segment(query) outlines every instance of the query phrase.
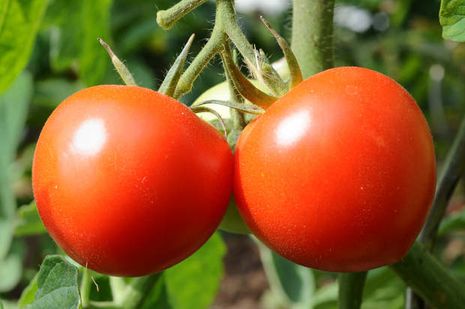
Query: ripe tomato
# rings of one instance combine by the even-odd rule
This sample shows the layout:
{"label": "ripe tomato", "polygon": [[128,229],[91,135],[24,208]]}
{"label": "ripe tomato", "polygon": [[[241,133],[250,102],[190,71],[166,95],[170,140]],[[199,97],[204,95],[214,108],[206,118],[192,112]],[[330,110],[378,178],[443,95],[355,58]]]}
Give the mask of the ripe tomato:
{"label": "ripe tomato", "polygon": [[433,198],[435,187],[435,160],[432,138],[426,121],[414,100],[400,85],[386,76],[368,69],[352,67],[341,67],[328,70],[307,79],[274,104],[245,130],[239,140],[235,154],[235,195],[240,212],[251,229],[264,243],[288,259],[303,265],[327,271],[361,271],[395,262],[404,256],[420,231]]}
{"label": "ripe tomato", "polygon": [[40,215],[51,236],[77,262],[99,272],[113,275],[136,276],[157,272],[182,260],[198,249],[216,229],[226,210],[232,187],[233,159],[229,146],[215,129],[200,119],[185,106],[171,98],[148,89],[137,87],[106,85],[88,88],[74,94],[61,103],[47,121],[40,135],[33,161],[33,188]]}

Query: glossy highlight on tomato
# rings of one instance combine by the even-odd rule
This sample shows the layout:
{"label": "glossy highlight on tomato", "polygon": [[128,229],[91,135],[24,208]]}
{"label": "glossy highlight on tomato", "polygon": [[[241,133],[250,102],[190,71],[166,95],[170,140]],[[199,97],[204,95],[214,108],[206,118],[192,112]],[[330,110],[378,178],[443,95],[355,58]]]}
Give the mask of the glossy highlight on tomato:
{"label": "glossy highlight on tomato", "polygon": [[240,213],[254,234],[266,244],[283,256],[297,263],[321,270],[342,272],[362,271],[396,262],[405,255],[422,227],[434,195],[436,176],[434,146],[428,125],[417,104],[407,91],[389,77],[371,70],[357,67],[339,67],[319,73],[304,81],[275,103],[259,118],[246,128],[238,142],[235,154],[234,192]]}
{"label": "glossy highlight on tomato", "polygon": [[33,161],[33,189],[40,215],[49,233],[68,255],[81,264],[101,273],[125,276],[138,276],[160,271],[186,258],[200,247],[216,229],[225,213],[231,192],[233,161],[231,150],[223,137],[211,126],[197,117],[191,110],[174,99],[151,90],[134,86],[102,85],[81,90],[64,100],[47,120],[39,138]]}

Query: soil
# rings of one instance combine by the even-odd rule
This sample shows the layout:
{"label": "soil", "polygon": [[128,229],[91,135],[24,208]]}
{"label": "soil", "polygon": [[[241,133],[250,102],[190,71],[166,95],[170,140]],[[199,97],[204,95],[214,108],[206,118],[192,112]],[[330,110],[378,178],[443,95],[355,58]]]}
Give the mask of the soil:
{"label": "soil", "polygon": [[258,250],[255,244],[248,236],[229,234],[223,233],[228,250],[224,260],[225,264],[225,274],[220,286],[220,289],[215,301],[211,308],[214,309],[254,309],[261,308],[261,299],[264,293],[268,288],[268,283],[260,259]]}

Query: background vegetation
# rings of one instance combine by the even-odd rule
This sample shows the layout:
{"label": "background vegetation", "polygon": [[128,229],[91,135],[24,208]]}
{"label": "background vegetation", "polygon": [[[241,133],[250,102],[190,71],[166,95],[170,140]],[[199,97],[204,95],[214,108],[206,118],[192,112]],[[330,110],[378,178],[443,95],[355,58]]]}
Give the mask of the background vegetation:
{"label": "background vegetation", "polygon": [[[140,85],[152,88],[158,87],[164,75],[192,32],[197,35],[191,53],[197,53],[208,37],[214,16],[214,2],[209,2],[186,17],[167,33],[155,23],[155,11],[172,6],[175,1],[161,0],[86,0],[78,1],[56,0],[1,0],[0,5],[0,307],[13,308],[31,303],[41,278],[36,276],[45,255],[62,253],[45,232],[36,212],[31,189],[31,164],[34,145],[41,128],[51,111],[67,96],[81,88],[98,84],[121,83],[106,54],[97,41],[96,37],[103,37],[127,64]],[[438,15],[440,2],[435,0],[338,0],[336,4],[335,25],[336,65],[353,65],[371,68],[393,77],[413,95],[428,118],[435,140],[438,160],[440,165],[465,113],[465,45],[442,39]],[[130,287],[137,285],[144,297],[135,295],[131,300],[141,308],[167,308],[207,308],[215,299],[224,273],[222,260],[227,251],[223,241],[251,241],[245,236],[232,236],[218,232],[210,242],[191,258],[161,275],[142,281],[126,280],[93,274],[99,288],[92,284],[91,297],[92,301],[122,301]],[[269,280],[269,291],[261,294],[259,302],[266,307],[296,307],[335,308],[337,296],[336,275],[292,266],[262,247],[260,251]],[[435,253],[459,279],[465,279],[465,217],[463,185],[459,185],[449,207],[448,216],[440,227],[440,239]],[[278,48],[257,17],[263,13],[278,31],[289,38],[291,22],[289,5],[275,10],[249,1],[248,8],[239,2],[241,25],[250,41],[264,50],[275,61],[282,57]],[[365,290],[363,308],[402,308],[404,304],[405,285],[386,267],[369,272]],[[218,59],[198,79],[192,92],[182,99],[188,105],[206,89],[224,80]],[[82,276],[64,262],[50,260],[50,265],[71,273],[72,277]],[[68,294],[77,293],[76,280],[70,280]]]}

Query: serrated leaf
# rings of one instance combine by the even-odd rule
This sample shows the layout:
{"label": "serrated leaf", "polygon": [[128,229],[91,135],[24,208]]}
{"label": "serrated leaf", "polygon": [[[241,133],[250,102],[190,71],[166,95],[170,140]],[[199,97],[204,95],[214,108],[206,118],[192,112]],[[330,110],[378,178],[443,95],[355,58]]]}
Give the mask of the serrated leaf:
{"label": "serrated leaf", "polygon": [[21,256],[17,254],[11,254],[3,260],[0,261],[0,292],[5,292],[9,291],[15,287],[18,283],[21,278],[22,270],[22,263]]}
{"label": "serrated leaf", "polygon": [[164,274],[169,299],[172,306],[177,309],[204,308],[208,308],[213,301],[219,288],[219,285],[223,275],[223,259],[226,249],[223,241],[218,234],[214,234],[206,244],[190,257],[186,260],[175,266],[166,270]]}
{"label": "serrated leaf", "polygon": [[23,309],[21,308],[26,308],[26,306],[33,303],[34,299],[38,289],[38,284],[37,279],[38,281],[38,275],[36,274],[33,279],[29,282],[28,286],[24,289],[19,300],[18,301],[18,308]]}
{"label": "serrated leaf", "polygon": [[78,282],[78,268],[65,261],[63,257],[59,256],[49,256],[44,259],[38,274],[37,282],[38,288],[33,303],[27,306],[26,308],[36,309],[59,308],[78,308],[80,301]]}
{"label": "serrated leaf", "polygon": [[47,5],[47,0],[30,0],[26,1],[16,0],[3,0],[0,4],[0,93],[6,90],[17,77],[26,65],[29,59],[37,33]]}
{"label": "serrated leaf", "polygon": [[440,23],[444,29],[442,34],[444,38],[459,42],[465,42],[465,0],[442,0],[440,10]]}
{"label": "serrated leaf", "polygon": [[82,49],[79,60],[79,69],[81,78],[88,86],[98,84],[104,77],[109,59],[104,49],[102,48],[97,40],[100,37],[108,41],[110,32],[109,28],[110,20],[110,9],[112,4],[112,0],[82,0],[83,5],[81,18],[83,30],[81,41]]}
{"label": "serrated leaf", "polygon": [[17,212],[17,220],[15,226],[15,236],[27,236],[32,235],[41,234],[46,232],[45,228],[42,222],[37,209],[36,203],[34,201],[29,204],[21,206]]}

